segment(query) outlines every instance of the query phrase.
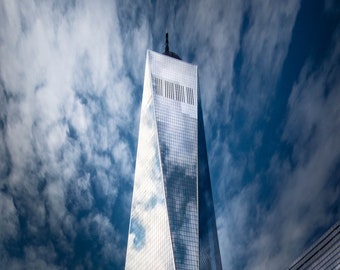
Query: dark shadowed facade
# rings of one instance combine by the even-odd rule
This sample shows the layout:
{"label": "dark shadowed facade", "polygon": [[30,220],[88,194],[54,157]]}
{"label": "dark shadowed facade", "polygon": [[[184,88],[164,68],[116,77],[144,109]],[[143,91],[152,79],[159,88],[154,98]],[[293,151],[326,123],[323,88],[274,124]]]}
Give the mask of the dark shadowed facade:
{"label": "dark shadowed facade", "polygon": [[328,270],[340,270],[340,221],[333,226],[324,234],[318,239],[314,245],[310,248],[300,257],[293,263],[289,270],[319,270],[323,269]]}
{"label": "dark shadowed facade", "polygon": [[181,61],[177,55],[169,51],[167,46],[164,54],[147,51],[143,94],[141,111],[137,155],[126,262],[125,269],[222,269],[217,233],[206,147],[198,81],[198,73],[197,66]]}

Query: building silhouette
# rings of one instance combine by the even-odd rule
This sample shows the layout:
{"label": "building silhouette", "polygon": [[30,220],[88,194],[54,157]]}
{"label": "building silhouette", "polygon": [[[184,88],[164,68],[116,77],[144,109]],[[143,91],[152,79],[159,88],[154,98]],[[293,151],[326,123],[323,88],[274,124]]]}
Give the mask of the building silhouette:
{"label": "building silhouette", "polygon": [[141,112],[133,193],[125,269],[222,269],[216,226],[205,139],[198,79],[198,70],[197,66],[182,61],[178,55],[170,51],[167,37],[165,52],[161,54],[148,50],[146,56],[145,72]]}
{"label": "building silhouette", "polygon": [[338,222],[334,225],[326,232],[307,250],[289,267],[289,270],[319,270],[323,269],[332,270],[340,270],[340,222]]}

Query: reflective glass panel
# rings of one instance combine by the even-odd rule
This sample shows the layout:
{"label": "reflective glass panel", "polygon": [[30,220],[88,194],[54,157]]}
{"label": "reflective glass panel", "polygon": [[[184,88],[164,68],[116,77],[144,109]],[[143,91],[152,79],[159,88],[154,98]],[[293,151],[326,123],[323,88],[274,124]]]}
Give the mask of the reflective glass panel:
{"label": "reflective glass panel", "polygon": [[217,234],[204,132],[203,120],[198,85],[197,66],[157,53],[148,50],[147,54],[137,154],[135,177],[126,262],[126,269],[221,269],[221,262]]}
{"label": "reflective glass panel", "polygon": [[[197,67],[178,60],[155,53],[150,53],[150,66],[152,77],[153,85],[158,136],[159,140],[163,178],[164,183],[173,249],[176,269],[198,269],[199,257],[198,218],[197,183]],[[163,85],[164,89],[160,89]]]}
{"label": "reflective glass panel", "polygon": [[150,72],[147,63],[146,65],[142,105],[141,111],[137,155],[130,223],[126,261],[125,269],[175,269],[170,234],[169,223],[169,219],[166,206],[165,194],[162,175],[158,138],[154,110],[154,104]]}

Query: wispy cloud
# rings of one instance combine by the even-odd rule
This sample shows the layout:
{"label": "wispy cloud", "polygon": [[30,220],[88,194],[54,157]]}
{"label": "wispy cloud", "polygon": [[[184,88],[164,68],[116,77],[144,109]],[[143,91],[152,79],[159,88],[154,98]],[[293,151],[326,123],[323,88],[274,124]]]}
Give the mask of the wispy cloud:
{"label": "wispy cloud", "polygon": [[[264,127],[273,117],[269,114],[290,44],[297,14],[304,2],[296,1],[277,2],[269,1],[204,1],[168,3],[164,1],[98,1],[18,2],[5,0],[0,3],[0,209],[0,259],[8,269],[17,269],[21,267],[57,269],[61,267],[78,268],[123,267],[133,175],[146,49],[164,50],[163,36],[166,29],[170,34],[170,49],[176,52],[185,60],[198,65],[207,138],[223,263],[225,268],[246,269],[282,268],[302,249],[315,228],[327,226],[329,221],[339,217],[338,210],[333,209],[339,197],[339,188],[335,183],[339,178],[339,113],[338,109],[339,99],[339,28],[335,32],[328,56],[321,64],[311,57],[301,71],[290,95],[285,116],[273,132],[278,138],[273,142]],[[274,152],[258,154],[264,144],[279,143]],[[325,12],[336,14],[335,1],[325,1]],[[261,157],[269,162],[259,169]]]}
{"label": "wispy cloud", "polygon": [[339,44],[335,41],[339,34],[338,30],[334,38],[332,51],[320,68],[314,71],[311,63],[306,64],[302,71],[298,82],[293,88],[289,101],[288,121],[282,139],[293,145],[293,166],[287,166],[285,161],[274,158],[271,168],[280,179],[277,187],[280,191],[277,202],[273,206],[264,220],[264,227],[251,248],[256,253],[255,260],[249,264],[258,266],[254,269],[272,268],[279,265],[283,267],[293,260],[295,255],[303,249],[308,238],[316,228],[328,227],[330,222],[335,219],[339,219],[339,213],[330,210],[333,206],[338,204],[340,192],[338,181],[340,174],[338,167],[340,159],[340,143],[336,136],[340,131],[340,111],[337,105],[340,101],[338,76],[340,67],[338,62],[340,49]]}
{"label": "wispy cloud", "polygon": [[[279,148],[273,155],[268,169],[264,172],[258,171],[246,189],[241,183],[234,185],[224,186],[235,191],[225,192],[230,196],[218,218],[220,238],[227,240],[221,244],[225,253],[225,266],[247,269],[285,269],[305,249],[316,229],[326,228],[330,226],[333,220],[339,219],[339,212],[333,207],[339,203],[339,192],[338,181],[340,176],[338,166],[340,159],[340,145],[336,135],[340,132],[339,119],[340,112],[337,105],[340,101],[339,90],[339,45],[337,41],[339,36],[339,28],[334,32],[331,48],[325,60],[318,66],[313,58],[310,58],[302,69],[298,80],[293,87],[288,103],[287,119],[281,139],[280,145],[288,145],[292,150],[291,155],[282,155]],[[246,166],[235,169],[232,155],[226,161],[228,171],[223,171],[223,176],[230,175],[233,180],[244,181],[245,176],[239,173],[247,173]],[[275,196],[267,206],[267,199],[260,199],[261,189],[265,180],[270,178],[272,182],[268,188],[266,196]],[[248,157],[244,162],[249,166]],[[229,150],[225,145],[223,149]],[[269,92],[264,97],[270,96]],[[239,258],[243,258],[241,264]]]}
{"label": "wispy cloud", "polygon": [[[237,269],[246,267],[246,259],[250,254],[245,248],[255,233],[250,229],[248,224],[253,221],[254,215],[249,212],[254,211],[252,206],[257,199],[255,195],[259,190],[255,182],[261,180],[254,178],[252,186],[244,188],[245,178],[249,170],[254,170],[256,148],[249,147],[254,144],[257,148],[261,146],[262,134],[260,130],[254,131],[254,126],[260,118],[266,117],[266,109],[272,97],[288,49],[295,20],[299,7],[299,1],[290,1],[284,4],[265,2],[259,2],[245,3],[238,8],[239,12],[231,12],[227,14],[234,23],[230,24],[236,32],[232,36],[233,46],[228,59],[232,65],[230,70],[223,70],[230,78],[229,83],[224,86],[231,89],[221,108],[230,108],[228,118],[224,123],[219,121],[216,125],[206,124],[206,130],[212,130],[215,135],[211,144],[212,149],[211,162],[213,170],[213,178],[217,179],[218,191],[216,200],[222,204],[217,203],[218,223],[220,239],[222,245],[221,250],[224,267]],[[253,136],[249,136],[252,132],[258,132]],[[253,141],[247,142],[248,138]]]}
{"label": "wispy cloud", "polygon": [[[68,256],[76,256],[73,250],[79,238],[79,228],[83,226],[98,226],[99,235],[88,234],[82,237],[92,238],[98,237],[97,241],[103,248],[104,260],[97,263],[105,265],[109,263],[118,266],[122,263],[124,256],[120,254],[115,255],[116,245],[122,241],[115,230],[111,220],[111,209],[115,203],[123,179],[131,179],[133,162],[131,151],[127,137],[122,137],[122,132],[135,136],[129,132],[135,121],[131,117],[135,112],[133,91],[135,87],[124,66],[124,52],[132,48],[123,46],[115,3],[104,1],[96,4],[92,2],[28,3],[6,1],[1,4],[1,86],[1,202],[5,218],[1,223],[2,235],[16,246],[15,251],[8,248],[3,239],[1,246],[3,260],[9,268],[19,264],[50,268],[59,261],[62,250],[71,252]],[[45,255],[39,252],[48,238],[54,239],[46,250],[53,250],[48,254],[56,254],[44,262]],[[23,252],[25,255],[16,261],[11,260]],[[104,207],[98,204],[98,197],[105,201]],[[90,209],[101,214],[88,215]]]}

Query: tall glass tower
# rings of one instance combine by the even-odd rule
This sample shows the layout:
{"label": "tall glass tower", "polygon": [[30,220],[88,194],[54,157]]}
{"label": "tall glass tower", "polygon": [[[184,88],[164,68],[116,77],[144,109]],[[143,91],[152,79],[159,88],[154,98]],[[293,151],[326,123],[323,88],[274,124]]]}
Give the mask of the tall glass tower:
{"label": "tall glass tower", "polygon": [[151,51],[147,51],[138,143],[134,185],[125,269],[222,269],[217,234],[209,171],[199,90],[197,66],[189,64],[183,61],[174,53],[169,51],[167,41],[164,55]]}

